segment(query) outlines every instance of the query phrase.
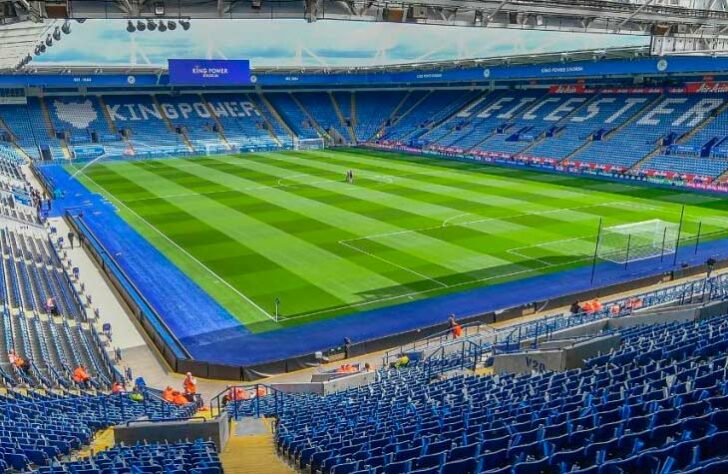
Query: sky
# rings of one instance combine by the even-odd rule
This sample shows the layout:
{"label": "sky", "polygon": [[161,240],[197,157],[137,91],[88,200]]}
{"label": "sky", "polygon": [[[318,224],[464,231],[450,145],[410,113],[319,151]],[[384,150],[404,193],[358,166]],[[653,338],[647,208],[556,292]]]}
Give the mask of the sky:
{"label": "sky", "polygon": [[311,23],[295,20],[262,21],[258,20],[193,20],[189,31],[146,32],[127,33],[127,21],[107,20],[89,20],[82,24],[72,23],[72,32],[34,61],[41,63],[76,65],[153,65],[166,66],[166,59],[174,58],[250,59],[253,67],[274,66],[365,66],[427,61],[483,58],[508,55],[628,46],[646,45],[649,37],[567,33],[384,23],[327,21]]}

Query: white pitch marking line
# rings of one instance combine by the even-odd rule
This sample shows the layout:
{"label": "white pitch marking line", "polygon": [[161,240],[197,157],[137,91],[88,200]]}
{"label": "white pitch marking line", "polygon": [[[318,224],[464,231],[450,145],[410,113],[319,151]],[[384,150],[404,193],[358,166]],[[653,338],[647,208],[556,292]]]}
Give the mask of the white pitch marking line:
{"label": "white pitch marking line", "polygon": [[[442,222],[441,227],[447,227],[450,223],[452,221],[457,219],[461,217],[473,215],[475,215],[471,213],[460,213],[446,219]],[[455,224],[453,225],[457,225],[459,224]]]}
{"label": "white pitch marking line", "polygon": [[361,240],[374,239],[384,237],[396,236],[409,233],[420,232],[438,229],[443,227],[456,226],[466,227],[472,225],[488,222],[501,221],[505,219],[510,219],[519,217],[538,216],[564,212],[574,211],[582,209],[600,207],[608,207],[624,201],[614,201],[605,203],[580,206],[569,208],[552,209],[545,211],[536,211],[528,213],[516,214],[508,216],[484,218],[452,224],[446,224],[448,220],[451,220],[461,215],[452,216],[446,219],[439,225],[426,227],[415,229],[407,229],[399,231],[395,231],[369,235],[345,240],[347,242],[351,242]]}
{"label": "white pitch marking line", "polygon": [[[541,259],[524,254],[519,251],[534,248],[539,248],[551,245],[579,241],[585,241],[589,239],[593,239],[597,236],[591,235],[593,236],[585,236],[551,241],[525,246],[513,248],[506,250],[507,253],[526,259],[538,261],[550,267],[555,265]],[[584,259],[587,259],[585,255]]]}
{"label": "white pitch marking line", "polygon": [[[354,308],[372,305],[388,301],[397,300],[417,296],[442,290],[444,288],[432,288],[432,289],[410,292],[392,296],[350,304],[345,306],[345,308]],[[527,269],[522,270],[468,281],[445,286],[448,289],[457,288],[463,286],[471,285],[495,279],[503,278],[536,272],[540,269]],[[287,317],[286,320],[294,320],[317,315],[334,312],[342,308],[336,309],[326,309]],[[550,268],[565,266],[584,261],[590,260],[592,257],[585,257],[558,264],[551,264]]]}
{"label": "white pitch marking line", "polygon": [[338,243],[353,250],[357,251],[366,255],[384,262],[390,265],[413,274],[419,277],[433,282],[439,285],[444,288],[448,288],[448,285],[440,281],[416,271],[393,262],[386,259],[380,256],[376,255],[350,244],[342,239]]}
{"label": "white pitch marking line", "polygon": [[[182,247],[129,207],[123,202],[107,191],[108,196],[119,204],[129,212],[130,212],[183,253],[189,258],[242,298],[251,305],[271,320],[276,321],[275,317],[270,314],[244,294],[234,287]],[[84,172],[83,174],[92,182],[101,189],[106,189],[100,185],[92,178]]]}

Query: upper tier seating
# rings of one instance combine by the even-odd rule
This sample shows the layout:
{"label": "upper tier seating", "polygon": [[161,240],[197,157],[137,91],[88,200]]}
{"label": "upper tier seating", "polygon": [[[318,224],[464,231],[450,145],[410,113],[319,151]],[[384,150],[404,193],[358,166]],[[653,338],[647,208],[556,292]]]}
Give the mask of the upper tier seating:
{"label": "upper tier seating", "polygon": [[320,138],[315,126],[311,121],[308,116],[298,105],[293,99],[290,93],[266,93],[265,97],[271,103],[293,131],[299,138],[305,139]]}
{"label": "upper tier seating", "polygon": [[405,96],[405,92],[395,91],[384,91],[378,92],[366,91],[362,92],[355,92],[356,110],[355,131],[358,142],[363,142],[372,141],[376,139],[375,135],[384,127],[386,121]]}
{"label": "upper tier seating", "polygon": [[28,98],[27,111],[30,124],[34,131],[33,135],[38,147],[42,150],[48,150],[52,159],[62,159],[66,157],[60,141],[55,134],[52,124],[46,116],[41,101],[42,99],[32,97]]}
{"label": "upper tier seating", "polygon": [[[247,94],[206,94],[205,97],[209,105],[215,113],[223,128],[223,133],[227,141],[232,145],[240,149],[276,148],[278,145],[266,128],[271,123],[261,111],[261,104],[256,102]],[[284,139],[288,135],[280,128],[274,129],[274,133]]]}
{"label": "upper tier seating", "polygon": [[303,107],[324,132],[332,136],[337,136],[345,142],[350,141],[349,135],[344,126],[341,122],[334,108],[332,99],[328,93],[297,93],[296,96]]}
{"label": "upper tier seating", "polygon": [[592,98],[578,111],[571,116],[561,121],[559,125],[564,127],[556,135],[546,138],[529,150],[528,155],[560,161],[565,159],[580,147],[588,144],[592,137],[607,134],[627,120],[650,100],[650,96],[642,95],[600,94]]}
{"label": "upper tier seating", "polygon": [[[40,159],[39,145],[40,143],[36,138],[36,133],[45,134],[45,128],[37,129],[31,125],[29,114],[27,105],[4,105],[0,107],[0,119],[7,128],[9,133],[15,138],[15,141],[31,158],[36,160]],[[4,130],[0,125],[0,133]]]}
{"label": "upper tier seating", "polygon": [[420,91],[414,91],[397,113],[394,121],[386,130],[384,138],[388,140],[399,141],[409,141],[416,140],[424,136],[438,123],[446,119],[481,94],[480,92],[456,90],[447,90],[443,91],[432,91],[428,92]]}
{"label": "upper tier seating", "polygon": [[607,135],[604,140],[595,141],[571,158],[572,161],[584,162],[615,166],[626,169],[630,168],[661,146],[671,144],[701,122],[711,111],[720,106],[722,99],[703,95],[666,94],[654,101],[630,123],[617,131]]}
{"label": "upper tier seating", "polygon": [[292,142],[293,138],[270,109],[263,99],[261,94],[248,94],[247,96],[256,107],[261,116],[273,130],[273,133],[281,144],[285,148],[292,146]]}
{"label": "upper tier seating", "polygon": [[[505,104],[496,116],[501,122],[498,126],[497,132],[480,144],[479,149],[495,152],[513,154],[520,152],[530,145],[549,134],[556,134],[561,132],[564,126],[560,122],[586,102],[588,97],[582,95],[556,94],[535,96],[531,93],[515,97],[514,101]],[[485,110],[491,110],[496,105],[492,105]],[[514,97],[508,94],[507,98]]]}
{"label": "upper tier seating", "polygon": [[164,95],[156,95],[157,100],[169,121],[175,130],[180,129],[187,137],[196,154],[204,154],[210,151],[221,151],[225,149],[219,133],[215,131],[216,125],[213,113],[207,103],[198,95],[185,94],[176,96]]}
{"label": "upper tier seating", "polygon": [[175,112],[179,117],[180,113],[175,107],[170,106],[169,110],[163,111],[154,101],[152,96],[144,95],[136,95],[122,96],[111,95],[103,97],[111,120],[119,131],[127,130],[128,141],[132,144],[136,156],[166,156],[183,154],[189,152],[181,134],[175,132],[164,118],[170,116],[174,117]]}

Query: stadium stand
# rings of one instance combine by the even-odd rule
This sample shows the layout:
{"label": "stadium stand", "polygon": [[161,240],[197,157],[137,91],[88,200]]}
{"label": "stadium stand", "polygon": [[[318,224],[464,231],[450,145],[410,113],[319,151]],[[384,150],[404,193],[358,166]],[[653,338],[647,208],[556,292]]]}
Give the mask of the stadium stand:
{"label": "stadium stand", "polygon": [[269,101],[278,112],[285,122],[287,126],[291,128],[297,137],[305,139],[316,138],[321,138],[317,130],[317,126],[308,113],[304,111],[294,99],[292,94],[282,93],[272,93],[261,96]]}
{"label": "stadium stand", "polygon": [[108,95],[103,98],[111,120],[116,128],[126,137],[133,148],[135,156],[145,157],[179,155],[189,154],[190,148],[186,145],[183,130],[175,130],[170,119],[179,117],[180,113],[172,105],[165,111],[154,96],[144,95],[130,95],[126,96]]}
{"label": "stadium stand", "polygon": [[[607,165],[624,170],[631,168],[653,153],[657,153],[661,148],[672,144],[698,124],[704,118],[696,113],[695,108],[699,108],[706,117],[710,110],[703,111],[703,101],[710,100],[699,96],[689,96],[678,94],[666,94],[650,104],[644,112],[631,116],[632,120],[625,117],[623,126],[606,135],[604,140],[594,141],[570,159],[574,161],[592,163],[599,165]],[[717,101],[709,103],[716,108],[721,104]]]}
{"label": "stadium stand", "polygon": [[[24,105],[5,105],[0,107],[0,127],[5,128],[8,136],[3,138],[3,141],[15,143],[32,159],[40,160],[39,143],[36,139],[36,132],[35,128],[31,126],[30,119],[28,115],[28,107]],[[13,148],[5,145],[4,150],[12,149]],[[10,156],[15,156],[16,152],[12,151]]]}
{"label": "stadium stand", "polygon": [[382,370],[375,384],[323,397],[284,397],[279,403],[277,440],[279,449],[300,468],[317,472],[454,473],[637,472],[675,472],[710,465],[728,454],[724,440],[728,421],[723,412],[726,403],[725,376],[728,318],[720,317],[703,321],[636,327],[619,331],[622,346],[614,352],[588,360],[584,368],[558,373],[547,372],[528,375],[468,376],[456,375],[434,378],[427,362],[410,368]]}
{"label": "stadium stand", "polygon": [[[397,116],[387,129],[383,138],[387,140],[414,143],[420,141],[427,143],[426,134],[469,102],[482,93],[478,91],[446,90],[444,91],[431,91],[427,92],[421,91],[413,92],[399,109]],[[411,104],[410,108],[406,107]]]}
{"label": "stadium stand", "polygon": [[137,156],[141,157],[221,153],[233,150],[264,150],[293,148],[298,140],[324,138],[332,145],[380,143],[389,146],[412,146],[440,152],[537,161],[573,171],[591,170],[692,183],[721,183],[728,166],[726,148],[726,104],[717,93],[686,93],[680,89],[628,89],[608,88],[582,91],[566,88],[479,91],[463,90],[358,91],[310,92],[165,94],[147,95],[116,94],[77,96],[58,95],[27,98],[27,105],[0,105],[0,148],[7,159],[53,159]]}
{"label": "stadium stand", "polygon": [[355,131],[358,142],[376,141],[377,137],[377,133],[385,126],[388,119],[392,114],[399,103],[401,103],[405,96],[403,92],[393,91],[371,92],[372,91],[360,92],[354,92],[356,103]]}
{"label": "stadium stand", "polygon": [[216,474],[222,472],[222,465],[214,445],[209,441],[198,440],[193,442],[162,443],[140,444],[129,446],[121,445],[99,453],[92,457],[81,461],[75,461],[49,467],[43,467],[37,472],[52,474],[84,472],[91,473],[114,472],[166,472],[204,474]]}
{"label": "stadium stand", "polygon": [[349,133],[344,128],[335,108],[335,99],[333,95],[326,93],[300,93],[295,95],[297,101],[308,114],[322,132],[328,135],[333,143],[343,144],[351,142]]}

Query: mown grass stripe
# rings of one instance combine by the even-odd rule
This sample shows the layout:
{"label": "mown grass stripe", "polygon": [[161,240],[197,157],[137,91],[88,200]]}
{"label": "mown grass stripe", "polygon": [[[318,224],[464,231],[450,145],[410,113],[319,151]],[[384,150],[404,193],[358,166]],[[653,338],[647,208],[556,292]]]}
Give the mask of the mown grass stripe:
{"label": "mown grass stripe", "polygon": [[[354,303],[362,301],[361,293],[385,286],[394,286],[398,283],[369,270],[282,230],[262,220],[254,218],[233,208],[226,203],[220,203],[220,198],[214,199],[201,194],[185,200],[185,208],[190,214],[216,228],[235,240],[243,242],[258,253],[286,268],[320,288],[337,295],[346,303]],[[152,192],[162,197],[166,195],[179,195],[187,190],[202,191],[214,190],[219,185],[189,174],[180,174],[160,161],[155,163],[134,163],[133,177],[155,184]],[[240,196],[233,192],[229,197],[232,202]],[[268,217],[274,219],[286,219],[284,215]]]}

